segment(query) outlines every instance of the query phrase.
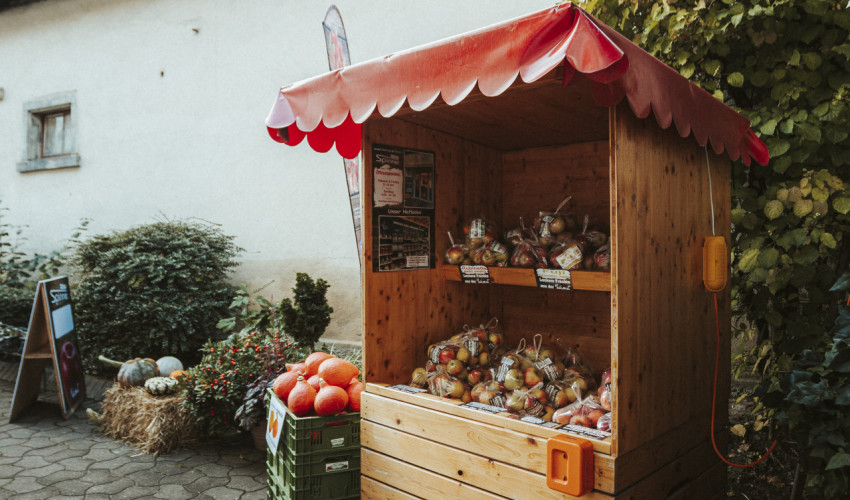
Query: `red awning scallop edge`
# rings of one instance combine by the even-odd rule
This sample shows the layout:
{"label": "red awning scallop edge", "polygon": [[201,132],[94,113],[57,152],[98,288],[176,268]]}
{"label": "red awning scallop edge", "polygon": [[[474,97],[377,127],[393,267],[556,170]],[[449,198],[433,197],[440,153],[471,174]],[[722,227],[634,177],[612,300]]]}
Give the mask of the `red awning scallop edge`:
{"label": "red awning scallop edge", "polygon": [[664,130],[674,124],[681,137],[693,136],[701,146],[709,145],[717,155],[725,151],[732,161],[740,159],[749,166],[752,159],[765,166],[769,159],[767,147],[750,129],[747,119],[615,31],[572,4],[566,4],[448,39],[329,72],[282,88],[265,120],[269,134],[276,141],[295,146],[305,139],[315,151],[326,152],[334,146],[345,159],[357,156],[361,149],[360,125],[376,111],[385,117],[393,116],[406,102],[415,111],[426,109],[440,96],[449,105],[460,103],[476,86],[486,96],[497,96],[507,90],[519,76],[523,82],[532,83],[563,63],[566,84],[577,71],[590,80],[594,99],[602,106],[614,106],[625,97],[636,117],[646,118],[651,112]]}

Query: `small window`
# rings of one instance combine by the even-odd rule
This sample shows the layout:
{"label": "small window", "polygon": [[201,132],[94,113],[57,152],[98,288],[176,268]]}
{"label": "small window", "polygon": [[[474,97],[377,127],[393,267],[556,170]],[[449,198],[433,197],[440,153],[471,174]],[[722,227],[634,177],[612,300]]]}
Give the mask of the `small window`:
{"label": "small window", "polygon": [[50,96],[27,102],[24,106],[26,125],[26,159],[18,164],[18,171],[25,172],[73,167],[79,167],[80,161],[76,144],[75,93],[69,92]]}

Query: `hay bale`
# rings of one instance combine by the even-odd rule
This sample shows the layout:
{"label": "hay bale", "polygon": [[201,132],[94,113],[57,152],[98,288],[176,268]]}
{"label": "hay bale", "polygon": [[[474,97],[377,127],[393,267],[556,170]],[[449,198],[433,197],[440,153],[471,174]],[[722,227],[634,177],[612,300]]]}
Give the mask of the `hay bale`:
{"label": "hay bale", "polygon": [[122,388],[116,382],[106,393],[102,404],[103,413],[97,420],[101,430],[104,434],[139,448],[142,452],[155,455],[168,453],[176,449],[197,443],[200,435],[194,420],[181,406],[184,396],[182,392],[165,396],[153,396],[141,387]]}

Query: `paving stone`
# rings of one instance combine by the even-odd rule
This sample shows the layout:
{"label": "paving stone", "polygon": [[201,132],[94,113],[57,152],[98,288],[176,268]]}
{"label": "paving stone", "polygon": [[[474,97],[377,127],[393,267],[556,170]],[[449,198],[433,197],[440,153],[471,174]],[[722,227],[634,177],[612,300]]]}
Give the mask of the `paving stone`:
{"label": "paving stone", "polygon": [[93,486],[93,483],[86,481],[83,479],[71,479],[69,480],[61,481],[53,484],[52,486],[58,488],[63,494],[75,496],[79,495],[81,496],[85,494],[86,490]]}
{"label": "paving stone", "polygon": [[61,464],[66,470],[73,471],[85,471],[96,461],[82,457],[70,457],[61,460],[56,463]]}
{"label": "paving stone", "polygon": [[91,487],[85,492],[87,497],[91,494],[116,495],[131,487],[136,486],[132,479],[125,477],[115,477],[112,481],[100,482]]}
{"label": "paving stone", "polygon": [[31,449],[23,445],[16,445],[14,446],[10,446],[2,450],[3,456],[14,457],[21,457],[27,454]]}
{"label": "paving stone", "polygon": [[21,427],[18,425],[17,427],[8,431],[9,437],[14,438],[22,438],[26,439],[30,438],[35,431],[30,428]]}
{"label": "paving stone", "polygon": [[266,467],[265,462],[261,463],[257,463],[244,467],[234,468],[229,471],[229,475],[232,477],[239,476],[246,476],[244,475],[252,476],[260,474],[265,478],[265,473]]}
{"label": "paving stone", "polygon": [[104,449],[92,449],[86,454],[81,458],[92,460],[96,462],[105,462],[113,460],[115,457],[110,450]]}
{"label": "paving stone", "polygon": [[34,477],[15,477],[9,484],[4,487],[7,490],[18,493],[27,493],[39,490],[41,490],[44,486],[38,483]]}
{"label": "paving stone", "polygon": [[54,464],[49,464],[42,467],[26,468],[22,471],[18,473],[18,476],[25,477],[30,477],[43,478],[62,470],[61,466]]}
{"label": "paving stone", "polygon": [[190,484],[202,477],[205,477],[199,472],[191,469],[181,473],[165,477],[160,481],[160,485],[170,484],[181,485],[185,485]]}
{"label": "paving stone", "polygon": [[37,449],[50,447],[56,445],[52,442],[46,437],[31,437],[23,444],[33,449]]}
{"label": "paving stone", "polygon": [[225,485],[229,480],[221,477],[201,477],[193,482],[185,485],[184,488],[188,491],[195,493],[199,493],[207,491],[212,488]]}
{"label": "paving stone", "polygon": [[127,462],[120,466],[114,469],[114,473],[124,476],[141,471],[151,470],[153,464],[149,463],[130,461],[132,462]]}
{"label": "paving stone", "polygon": [[151,470],[159,473],[163,476],[169,476],[182,473],[186,471],[186,468],[179,464],[172,462],[160,460],[152,466]]}
{"label": "paving stone", "polygon": [[10,478],[6,478],[0,479],[0,488],[1,488],[12,481],[13,480],[10,476]]}
{"label": "paving stone", "polygon": [[267,492],[265,487],[258,490],[252,492],[248,492],[242,495],[238,500],[263,500],[267,499]]}
{"label": "paving stone", "polygon": [[22,444],[26,442],[27,440],[28,439],[24,438],[0,437],[2,440],[4,446],[13,446]]}
{"label": "paving stone", "polygon": [[228,473],[228,468],[217,463],[208,463],[206,464],[199,465],[193,468],[198,471],[207,476],[212,477],[220,478],[227,477]]}
{"label": "paving stone", "polygon": [[61,451],[68,449],[64,445],[60,444],[52,444],[52,446],[44,447],[36,449],[31,450],[28,455],[33,456],[37,456],[44,457],[48,462],[53,462],[56,460],[49,460],[49,458]]}
{"label": "paving stone", "polygon": [[187,500],[195,497],[196,495],[188,491],[181,485],[161,485],[154,498],[170,500]]}
{"label": "paving stone", "polygon": [[263,475],[259,481],[258,478],[250,476],[235,476],[231,478],[227,486],[231,488],[246,492],[256,491],[258,489],[264,488],[266,485],[265,475]]}
{"label": "paving stone", "polygon": [[43,457],[39,456],[32,456],[28,454],[14,465],[25,468],[39,468],[44,467],[50,465]]}
{"label": "paving stone", "polygon": [[111,496],[110,498],[126,500],[130,500],[140,498],[150,498],[158,491],[159,487],[156,486],[152,487],[133,486],[128,488],[116,495]]}
{"label": "paving stone", "polygon": [[64,481],[82,478],[86,473],[82,471],[62,470],[47,476],[38,478],[37,482],[45,486],[50,486],[56,483]]}
{"label": "paving stone", "polygon": [[88,453],[84,450],[73,450],[64,448],[52,454],[42,457],[47,461],[51,463],[55,463],[71,458],[79,458]]}
{"label": "paving stone", "polygon": [[16,465],[4,465],[0,470],[0,478],[4,479],[7,478],[13,478],[19,473],[25,469]]}
{"label": "paving stone", "polygon": [[137,486],[158,486],[161,480],[166,476],[161,473],[156,471],[149,467],[149,468],[128,474],[124,477],[130,478]]}
{"label": "paving stone", "polygon": [[22,458],[19,456],[0,456],[0,466],[3,466],[12,464],[20,460]]}
{"label": "paving stone", "polygon": [[226,487],[227,486],[219,486],[206,490],[204,493],[218,499],[238,499],[244,492]]}

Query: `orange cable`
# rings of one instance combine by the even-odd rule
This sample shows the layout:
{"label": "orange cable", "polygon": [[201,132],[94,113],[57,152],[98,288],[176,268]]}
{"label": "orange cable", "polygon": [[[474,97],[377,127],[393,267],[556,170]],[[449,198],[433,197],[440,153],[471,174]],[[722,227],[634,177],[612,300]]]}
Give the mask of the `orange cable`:
{"label": "orange cable", "polygon": [[[712,403],[711,422],[711,439],[714,450],[718,457],[729,466],[741,468],[746,468],[754,466],[765,460],[773,450],[777,443],[776,439],[766,453],[762,457],[755,461],[747,464],[737,464],[730,461],[723,456],[717,447],[715,439],[715,415],[717,383],[717,377],[719,369],[720,345],[719,313],[718,309],[717,294],[713,292],[714,300],[716,331],[716,353]],[[850,298],[847,302],[850,303]]]}

